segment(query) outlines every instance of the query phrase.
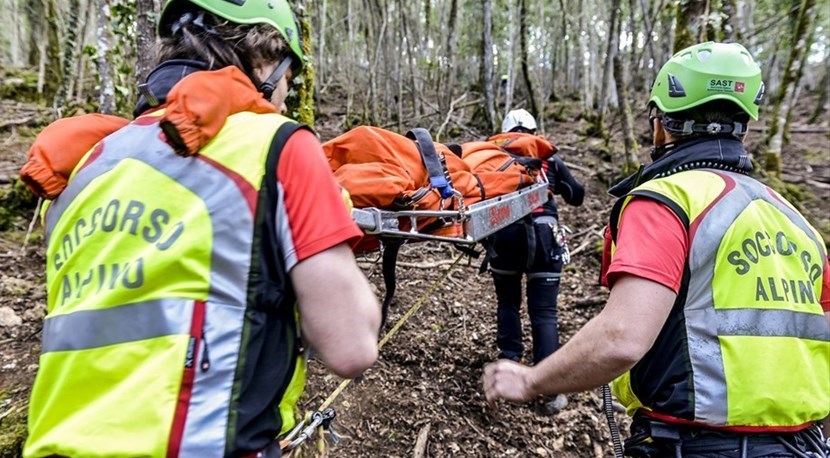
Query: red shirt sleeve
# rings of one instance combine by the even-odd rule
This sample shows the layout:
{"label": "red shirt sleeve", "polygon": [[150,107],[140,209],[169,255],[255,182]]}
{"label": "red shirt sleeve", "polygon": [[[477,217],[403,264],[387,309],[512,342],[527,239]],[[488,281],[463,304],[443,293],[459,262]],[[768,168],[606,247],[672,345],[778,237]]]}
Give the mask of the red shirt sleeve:
{"label": "red shirt sleeve", "polygon": [[611,229],[609,225],[606,225],[603,238],[603,248],[601,258],[600,277],[599,282],[601,286],[609,287],[608,282],[607,275],[611,262],[611,250],[612,240]]}
{"label": "red shirt sleeve", "polygon": [[610,288],[623,273],[633,275],[657,282],[679,293],[688,251],[689,242],[687,230],[676,214],[664,205],[651,199],[634,197],[625,208],[618,228],[616,248],[606,276],[606,282]]}
{"label": "red shirt sleeve", "polygon": [[301,261],[344,242],[354,246],[362,237],[363,233],[356,225],[342,200],[339,188],[328,165],[319,141],[313,133],[305,129],[299,129],[288,139],[280,157],[277,174],[281,189],[281,208],[278,206],[278,227],[280,239],[285,251],[286,263],[288,270]]}
{"label": "red shirt sleeve", "polygon": [[825,257],[823,272],[822,292],[820,298],[820,303],[825,313],[826,312],[830,312],[830,261]]}

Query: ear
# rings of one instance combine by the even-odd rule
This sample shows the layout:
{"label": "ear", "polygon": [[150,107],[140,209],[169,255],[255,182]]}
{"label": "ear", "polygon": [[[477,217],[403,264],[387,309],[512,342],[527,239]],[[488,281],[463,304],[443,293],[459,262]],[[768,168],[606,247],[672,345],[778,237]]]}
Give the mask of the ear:
{"label": "ear", "polygon": [[664,128],[663,124],[659,121],[655,121],[655,126],[653,140],[653,144],[658,147],[663,145],[677,141],[677,138]]}
{"label": "ear", "polygon": [[652,121],[654,123],[653,138],[653,145],[658,147],[663,145],[667,143],[666,137],[667,133],[659,119]]}

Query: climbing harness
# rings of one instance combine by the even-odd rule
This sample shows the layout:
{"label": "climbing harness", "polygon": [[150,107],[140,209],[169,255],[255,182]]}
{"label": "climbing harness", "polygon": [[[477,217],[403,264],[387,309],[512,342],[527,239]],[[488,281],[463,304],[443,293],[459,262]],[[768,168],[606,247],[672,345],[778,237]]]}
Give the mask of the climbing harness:
{"label": "climbing harness", "polygon": [[[336,414],[331,405],[336,399],[354,379],[346,379],[325,399],[318,410],[309,415],[301,422],[280,442],[284,444],[281,450],[285,453],[294,449],[312,437],[316,429],[319,438],[323,436],[323,431],[328,431],[331,441],[335,446],[340,441],[339,437],[334,431],[332,424]],[[379,352],[385,345],[398,331],[418,310],[432,293],[451,273],[465,255],[463,252],[458,256],[440,278],[434,281],[428,289],[418,298],[414,304],[396,323],[384,336],[378,343]]]}
{"label": "climbing harness", "polygon": [[574,232],[566,225],[556,223],[558,224],[552,226],[552,229],[556,243],[562,248],[562,253],[561,253],[563,265],[567,265],[571,263],[571,258],[569,246],[569,236]]}

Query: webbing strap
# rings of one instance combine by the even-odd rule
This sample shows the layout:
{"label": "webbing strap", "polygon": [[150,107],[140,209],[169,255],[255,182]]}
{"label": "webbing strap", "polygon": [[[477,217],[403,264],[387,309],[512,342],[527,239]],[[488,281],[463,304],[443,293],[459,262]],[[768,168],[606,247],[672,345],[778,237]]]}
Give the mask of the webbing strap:
{"label": "webbing strap", "polygon": [[537,241],[535,229],[536,229],[533,217],[529,215],[524,218],[524,223],[526,231],[527,242],[526,265],[527,272],[531,270],[535,263]]}
{"label": "webbing strap", "polygon": [[382,240],[383,244],[382,263],[382,272],[386,293],[382,305],[382,313],[380,329],[383,329],[388,315],[388,309],[391,304],[396,288],[396,264],[399,251],[403,243],[403,239],[388,238]]}
{"label": "webbing strap", "polygon": [[415,141],[422,158],[425,167],[428,173],[431,187],[437,189],[443,199],[450,198],[453,194],[453,189],[449,180],[449,176],[436,151],[431,137],[428,131],[423,128],[416,128],[406,132],[406,137]]}

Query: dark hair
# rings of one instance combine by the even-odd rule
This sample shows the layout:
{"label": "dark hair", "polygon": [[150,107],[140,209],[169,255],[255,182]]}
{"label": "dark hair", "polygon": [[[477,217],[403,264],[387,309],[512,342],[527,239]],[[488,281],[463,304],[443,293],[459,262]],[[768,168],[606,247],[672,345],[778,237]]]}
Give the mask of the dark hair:
{"label": "dark hair", "polygon": [[160,40],[156,58],[158,64],[173,59],[191,59],[205,62],[211,70],[223,68],[231,65],[240,68],[257,87],[261,83],[252,70],[256,67],[282,61],[290,51],[278,29],[266,24],[238,24],[219,17],[194,5],[190,10],[186,12],[175,22],[173,34]]}
{"label": "dark hair", "polygon": [[668,113],[669,117],[679,120],[692,120],[698,123],[710,123],[714,122],[724,124],[730,124],[735,122],[739,122],[745,124],[749,122],[750,116],[743,109],[733,102],[729,100],[715,100],[703,104],[693,108],[677,112]]}

